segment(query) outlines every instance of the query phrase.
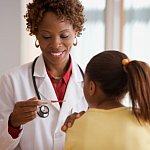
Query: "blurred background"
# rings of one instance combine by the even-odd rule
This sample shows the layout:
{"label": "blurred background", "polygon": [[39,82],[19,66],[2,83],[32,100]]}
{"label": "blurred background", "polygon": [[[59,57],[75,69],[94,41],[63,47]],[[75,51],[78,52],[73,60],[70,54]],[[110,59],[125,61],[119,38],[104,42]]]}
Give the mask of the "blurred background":
{"label": "blurred background", "polygon": [[[85,24],[85,30],[82,35],[78,39],[78,45],[72,49],[71,53],[75,58],[82,68],[85,69],[86,64],[92,56],[104,50],[112,49],[117,50],[124,52],[132,59],[140,59],[150,64],[150,5],[150,0],[82,0],[82,4],[84,5],[86,18],[87,20]],[[33,60],[35,57],[41,53],[39,49],[35,48],[34,44],[35,42],[35,36],[29,36],[29,34],[26,30],[26,23],[24,17],[23,17],[26,11],[26,4],[32,0],[1,0],[0,3],[0,75],[6,71],[11,68]]]}

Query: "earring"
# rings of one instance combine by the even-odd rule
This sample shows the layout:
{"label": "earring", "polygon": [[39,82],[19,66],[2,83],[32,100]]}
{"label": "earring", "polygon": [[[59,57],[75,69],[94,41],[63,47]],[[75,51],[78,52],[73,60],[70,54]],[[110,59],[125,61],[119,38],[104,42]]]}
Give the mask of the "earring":
{"label": "earring", "polygon": [[35,41],[35,47],[38,48],[39,47],[39,43],[37,39]]}
{"label": "earring", "polygon": [[72,44],[75,46],[77,46],[77,37],[75,37],[75,42]]}

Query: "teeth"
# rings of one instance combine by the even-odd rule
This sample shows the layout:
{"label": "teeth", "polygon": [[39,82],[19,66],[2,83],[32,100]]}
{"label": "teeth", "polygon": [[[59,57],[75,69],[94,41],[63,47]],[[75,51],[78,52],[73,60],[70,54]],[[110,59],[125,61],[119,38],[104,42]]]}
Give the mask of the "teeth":
{"label": "teeth", "polygon": [[63,52],[56,52],[58,53],[54,52],[56,53],[51,52],[52,55],[56,56],[60,56]]}

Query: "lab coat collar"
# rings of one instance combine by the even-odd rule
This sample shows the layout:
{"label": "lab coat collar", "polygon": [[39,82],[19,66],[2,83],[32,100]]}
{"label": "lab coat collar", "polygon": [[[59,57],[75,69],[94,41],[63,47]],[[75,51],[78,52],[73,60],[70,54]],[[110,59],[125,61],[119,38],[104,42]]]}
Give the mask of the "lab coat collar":
{"label": "lab coat collar", "polygon": [[[57,95],[56,97],[55,91],[51,82],[48,76],[45,65],[44,60],[42,54],[41,54],[37,60],[35,64],[34,74],[33,74],[36,78],[36,82],[38,90],[41,96],[42,100],[57,100]],[[82,90],[82,88],[81,84],[83,84],[83,79],[82,74],[78,66],[74,60],[73,61],[73,56],[72,58],[72,74],[69,81],[64,98],[64,99],[69,97],[68,101],[71,100],[71,102],[67,102],[65,105],[67,104],[68,106],[66,107],[70,110],[74,104],[75,102],[76,104],[76,99],[78,99],[80,100],[83,95],[80,95],[81,91],[77,92],[76,90]],[[52,104],[57,110],[61,110],[60,109],[59,103],[52,103]],[[75,96],[71,97],[73,96],[71,95],[77,95]]]}
{"label": "lab coat collar", "polygon": [[[45,65],[44,60],[42,54],[41,54],[37,60],[35,67],[34,74],[34,76],[39,77],[45,77],[47,74]],[[81,72],[79,68],[74,60],[74,58],[70,55],[72,62],[72,76],[74,81],[77,82],[83,82],[83,77]]]}
{"label": "lab coat collar", "polygon": [[34,72],[34,76],[39,77],[45,77],[46,73],[47,74],[45,65],[44,60],[42,54],[38,57],[38,58],[36,62]]}
{"label": "lab coat collar", "polygon": [[[83,82],[83,77],[81,72],[77,64],[72,56],[71,55],[72,61],[72,77],[75,82],[80,83],[78,82]],[[83,72],[84,72],[84,71],[83,70]]]}

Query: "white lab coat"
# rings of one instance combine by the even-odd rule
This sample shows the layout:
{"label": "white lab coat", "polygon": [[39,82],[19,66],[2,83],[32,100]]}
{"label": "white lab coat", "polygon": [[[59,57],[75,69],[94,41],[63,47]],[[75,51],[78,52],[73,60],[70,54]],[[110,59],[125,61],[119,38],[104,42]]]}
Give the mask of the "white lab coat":
{"label": "white lab coat", "polygon": [[[65,120],[67,116],[74,112],[79,112],[83,110],[87,111],[87,104],[83,94],[82,83],[83,85],[83,78],[80,70],[76,63],[72,60],[72,74],[69,81],[64,98],[65,102],[62,105],[61,110],[58,103],[54,103],[48,104],[50,111],[50,115],[46,118],[40,118],[37,114],[37,116],[34,120],[27,123],[23,125],[23,129],[17,139],[13,139],[8,132],[8,119],[11,112],[13,111],[14,105],[17,101],[25,100],[36,96],[32,80],[31,67],[32,69],[32,62],[12,70],[2,76],[0,80],[0,150],[58,150],[62,150],[65,138],[65,133],[61,131],[61,127]],[[36,78],[36,82],[38,89],[40,95],[42,100],[53,100],[57,99],[55,92],[48,76],[46,72],[45,66],[42,55],[37,59],[35,67],[34,75]]]}

